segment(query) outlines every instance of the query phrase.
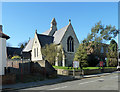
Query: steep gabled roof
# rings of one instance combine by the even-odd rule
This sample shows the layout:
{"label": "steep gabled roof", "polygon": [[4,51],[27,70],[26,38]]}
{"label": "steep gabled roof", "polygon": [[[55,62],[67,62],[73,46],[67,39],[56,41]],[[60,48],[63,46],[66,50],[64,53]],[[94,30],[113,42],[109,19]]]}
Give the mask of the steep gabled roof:
{"label": "steep gabled roof", "polygon": [[21,54],[22,48],[11,47],[7,47],[7,56],[12,56],[16,55],[21,56]]}
{"label": "steep gabled roof", "polygon": [[37,34],[38,39],[41,45],[41,47],[43,47],[47,44],[49,44],[53,43],[54,37],[46,35],[41,34]]}
{"label": "steep gabled roof", "polygon": [[[55,44],[59,44],[63,37],[68,27],[68,25],[64,27],[59,30],[57,30],[53,36],[54,38],[54,42]],[[48,30],[43,33],[41,34],[45,35],[49,35],[50,31],[51,30]]]}
{"label": "steep gabled roof", "polygon": [[50,31],[50,29],[49,29],[41,34],[45,35],[49,35]]}
{"label": "steep gabled roof", "polygon": [[25,47],[22,52],[28,52],[32,50],[32,47],[34,39],[31,39]]}
{"label": "steep gabled roof", "polygon": [[66,32],[69,25],[68,25],[64,27],[59,30],[57,30],[53,36],[54,36],[54,42],[55,44],[59,44],[61,41],[65,33]]}

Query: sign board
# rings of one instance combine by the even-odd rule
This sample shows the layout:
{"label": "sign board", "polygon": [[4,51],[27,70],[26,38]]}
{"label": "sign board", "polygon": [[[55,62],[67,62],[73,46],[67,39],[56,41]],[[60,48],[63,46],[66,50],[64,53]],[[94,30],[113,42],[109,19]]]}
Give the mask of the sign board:
{"label": "sign board", "polygon": [[78,68],[79,66],[79,61],[73,61],[73,66],[74,68]]}
{"label": "sign board", "polygon": [[103,67],[103,61],[100,61],[100,67]]}

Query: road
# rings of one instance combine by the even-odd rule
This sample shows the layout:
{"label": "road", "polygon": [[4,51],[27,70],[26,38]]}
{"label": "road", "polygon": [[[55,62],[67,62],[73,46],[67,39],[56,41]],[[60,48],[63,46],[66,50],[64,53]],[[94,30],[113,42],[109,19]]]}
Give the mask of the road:
{"label": "road", "polygon": [[118,81],[119,77],[118,76],[118,72],[114,72],[116,73],[111,73],[110,75],[98,77],[89,78],[78,80],[70,81],[56,84],[48,85],[37,87],[35,87],[23,89],[21,90],[44,90],[44,92],[48,91],[49,90],[118,90]]}

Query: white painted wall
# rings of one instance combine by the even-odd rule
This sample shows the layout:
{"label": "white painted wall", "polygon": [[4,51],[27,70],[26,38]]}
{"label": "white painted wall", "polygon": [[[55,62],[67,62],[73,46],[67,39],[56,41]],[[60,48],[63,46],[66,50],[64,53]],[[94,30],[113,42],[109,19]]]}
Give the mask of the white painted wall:
{"label": "white painted wall", "polygon": [[[42,58],[41,50],[41,47],[38,39],[36,33],[35,34],[33,43],[32,52],[32,61],[44,60]],[[36,49],[36,58],[34,55],[34,49]],[[37,47],[38,49],[38,57],[37,54]]]}
{"label": "white painted wall", "polygon": [[2,38],[0,38],[0,75],[4,75],[5,74],[4,69],[4,67],[6,67],[7,60],[5,59],[7,58],[6,51],[6,39]]}

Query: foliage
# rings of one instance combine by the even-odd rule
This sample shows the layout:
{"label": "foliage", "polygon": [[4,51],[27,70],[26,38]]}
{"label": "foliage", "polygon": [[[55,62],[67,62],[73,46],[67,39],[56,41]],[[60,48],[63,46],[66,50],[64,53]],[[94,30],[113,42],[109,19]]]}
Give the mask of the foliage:
{"label": "foliage", "polygon": [[81,68],[88,65],[87,59],[88,59],[86,47],[84,44],[80,44],[78,50],[77,48],[77,52],[75,54],[74,61],[79,61],[80,66]]}
{"label": "foliage", "polygon": [[[102,43],[107,42],[105,41],[110,41],[111,39],[116,37],[118,32],[118,30],[114,27],[116,26],[106,25],[107,26],[102,25],[101,21],[96,24],[95,25],[95,26],[91,28],[91,34],[90,32],[87,36],[87,38],[85,38],[82,42],[87,45],[87,52],[88,50],[91,55],[92,53],[91,48],[95,50],[93,51],[96,51],[97,56],[98,54],[99,56],[97,57],[102,58],[102,55],[101,57],[102,53],[101,55],[99,55],[99,53],[101,50]],[[99,61],[94,60],[92,61],[96,61],[96,63]]]}
{"label": "foliage", "polygon": [[41,51],[42,51],[43,58],[49,62],[50,64],[54,65],[56,60],[56,57],[58,57],[58,60],[61,60],[62,56],[61,53],[62,55],[61,50],[63,49],[60,48],[58,49],[56,44],[52,44],[48,45],[48,44],[44,46]]}
{"label": "foliage", "polygon": [[[71,68],[59,66],[52,66],[56,69],[62,69],[69,70],[73,70],[72,66]],[[102,69],[102,67],[83,67],[84,71],[86,69]],[[115,67],[104,67],[105,69],[112,68],[117,68]],[[80,67],[77,69],[80,70]]]}
{"label": "foliage", "polygon": [[61,47],[57,48],[58,54],[57,58],[58,56],[58,61],[62,61],[63,57],[63,48],[60,44],[60,46]]}
{"label": "foliage", "polygon": [[21,59],[21,57],[19,56],[14,56],[10,59]]}
{"label": "foliage", "polygon": [[91,34],[88,34],[87,38],[83,41],[86,42],[94,41],[99,43],[103,41],[107,41],[111,40],[111,39],[116,37],[117,35],[118,30],[117,30],[114,25],[113,28],[111,25],[107,25],[105,26],[101,24],[101,22],[100,20],[97,24],[96,23],[94,27],[92,27],[91,32]]}
{"label": "foliage", "polygon": [[18,46],[23,49],[27,44],[27,42],[22,42],[24,43],[19,43]]}
{"label": "foliage", "polygon": [[102,42],[105,42],[111,40],[111,39],[116,37],[118,32],[118,30],[114,27],[116,26],[107,25],[105,26],[101,24],[101,21],[97,23],[97,25],[96,23],[94,27],[92,27],[91,32],[92,33],[88,34],[87,38],[83,40],[83,44],[84,43],[88,44],[91,43],[91,47],[98,50],[99,49],[98,53],[100,50],[98,47],[99,46],[100,47]]}
{"label": "foliage", "polygon": [[108,66],[117,66],[117,57],[118,59],[117,50],[117,45],[116,41],[112,39],[108,48],[107,59]]}

